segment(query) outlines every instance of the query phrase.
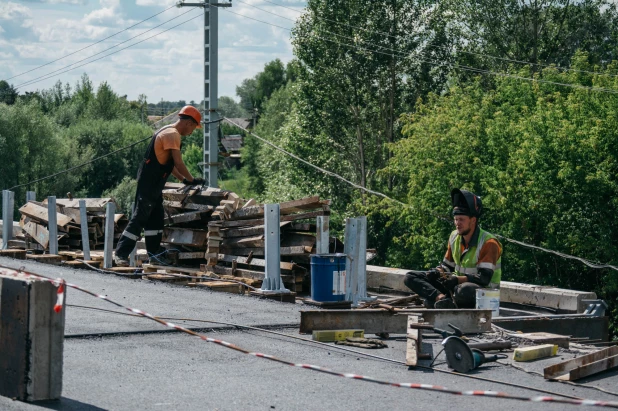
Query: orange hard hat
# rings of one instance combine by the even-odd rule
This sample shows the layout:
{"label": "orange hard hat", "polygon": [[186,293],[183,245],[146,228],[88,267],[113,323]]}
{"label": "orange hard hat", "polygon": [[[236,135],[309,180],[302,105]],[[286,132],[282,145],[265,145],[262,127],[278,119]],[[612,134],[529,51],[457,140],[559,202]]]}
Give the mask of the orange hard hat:
{"label": "orange hard hat", "polygon": [[198,124],[196,128],[200,129],[202,128],[201,123],[201,114],[198,109],[190,105],[187,105],[182,108],[179,113],[179,116],[183,115],[191,117],[194,121]]}

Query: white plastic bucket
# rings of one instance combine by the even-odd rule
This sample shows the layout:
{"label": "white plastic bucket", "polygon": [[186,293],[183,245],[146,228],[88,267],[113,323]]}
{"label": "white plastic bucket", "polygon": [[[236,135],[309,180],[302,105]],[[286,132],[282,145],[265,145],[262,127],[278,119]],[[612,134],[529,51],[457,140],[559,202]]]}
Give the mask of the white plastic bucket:
{"label": "white plastic bucket", "polygon": [[500,291],[495,289],[476,289],[476,309],[488,309],[492,310],[492,317],[496,317],[499,316],[500,296]]}

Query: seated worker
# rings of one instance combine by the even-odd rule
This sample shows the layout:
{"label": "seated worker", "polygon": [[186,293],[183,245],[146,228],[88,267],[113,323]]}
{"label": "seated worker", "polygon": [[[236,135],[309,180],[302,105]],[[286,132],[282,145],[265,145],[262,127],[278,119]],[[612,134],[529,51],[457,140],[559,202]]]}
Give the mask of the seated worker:
{"label": "seated worker", "polygon": [[501,277],[501,260],[502,246],[494,236],[479,227],[479,219],[482,213],[482,205],[481,198],[466,190],[453,189],[451,193],[454,219],[456,228],[450,235],[447,251],[442,263],[438,267],[425,272],[410,272],[405,275],[404,284],[424,299],[426,308],[475,308],[476,298],[476,290],[480,288],[499,289]]}

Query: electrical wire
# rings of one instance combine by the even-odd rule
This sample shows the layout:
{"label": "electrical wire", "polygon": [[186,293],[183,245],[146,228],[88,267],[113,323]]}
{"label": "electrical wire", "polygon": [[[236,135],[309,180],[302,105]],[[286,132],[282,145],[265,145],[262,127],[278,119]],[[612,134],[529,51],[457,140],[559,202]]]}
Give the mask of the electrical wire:
{"label": "electrical wire", "polygon": [[23,75],[39,69],[46,66],[87,49],[104,41],[116,36],[153,18],[177,6],[173,5],[166,9],[143,20],[135,24],[124,29],[109,36],[91,44],[76,51],[39,66],[6,79],[4,80],[7,81],[19,77]]}
{"label": "electrical wire", "polygon": [[[614,74],[585,70],[576,69],[547,64],[537,63],[521,60],[505,58],[482,53],[463,50],[457,50],[461,53],[490,58],[509,62],[556,69],[564,71],[589,74],[603,76],[614,77],[618,77],[618,75]],[[320,20],[341,25],[371,33],[383,35],[399,40],[399,36],[394,35],[386,32],[368,29],[363,27],[353,25],[324,17],[320,17],[316,15],[315,19]],[[295,21],[284,16],[281,16],[248,3],[241,0],[235,0],[237,1],[263,11],[288,20]],[[304,13],[305,12],[289,7],[267,0],[263,0],[264,2],[300,13]],[[433,45],[429,47],[440,48],[449,51],[452,49],[448,47],[437,45]]]}
{"label": "electrical wire", "polygon": [[[237,127],[268,145],[285,154],[325,174],[336,178],[358,189],[385,199],[407,208],[414,209],[411,205],[388,196],[380,192],[375,191],[354,183],[335,173],[324,169],[309,162],[257,135],[251,131],[232,121],[231,119],[224,117],[225,122]],[[591,268],[600,269],[609,268],[618,271],[618,267],[607,264],[596,264],[580,257],[570,255],[519,241],[501,235],[493,234],[497,237],[521,246],[535,249],[557,255],[563,258],[573,259],[581,262]],[[432,212],[427,212],[435,217],[452,222]]]}
{"label": "electrical wire", "polygon": [[[602,87],[593,87],[576,84],[566,83],[527,77],[505,73],[501,73],[469,66],[456,64],[455,68],[476,73],[510,78],[543,84],[547,84],[604,93],[611,94],[618,94],[618,90],[615,90]],[[391,53],[382,52],[377,50],[341,42],[317,35],[311,35],[313,37],[336,44],[369,52],[391,56],[395,53],[405,57],[414,59],[418,62],[434,65],[441,65],[444,63],[431,60],[426,60],[422,59],[402,53],[401,51],[382,46],[376,45],[375,46],[387,51],[391,51]],[[292,29],[271,23],[225,9],[226,12],[237,15],[241,17],[282,29],[292,32]],[[310,36],[300,36],[301,38]],[[339,35],[341,38],[346,36]]]}
{"label": "electrical wire", "polygon": [[[196,323],[210,323],[231,326],[240,329],[252,330],[256,331],[281,336],[290,339],[298,340],[303,342],[321,346],[329,350],[337,350],[344,351],[374,359],[406,366],[405,362],[360,351],[338,345],[334,345],[314,340],[259,327],[238,324],[229,322],[188,318],[168,317],[156,317],[163,320],[191,322]],[[581,399],[580,397],[572,396],[551,391],[535,387],[519,384],[467,374],[459,373],[452,371],[426,366],[417,365],[416,367],[456,376],[520,388],[552,395],[573,399]],[[126,316],[140,317],[139,315],[110,310],[96,307],[66,304],[67,306],[111,313]],[[577,384],[576,385],[586,388],[597,388],[592,386],[584,386]],[[433,360],[437,359],[440,353],[438,353]],[[611,392],[603,390],[601,391],[611,394]]]}
{"label": "electrical wire", "polygon": [[[7,190],[12,190],[21,187],[26,186],[55,177],[57,176],[74,170],[80,168],[104,158],[130,148],[142,142],[152,138],[151,136],[145,138],[106,154],[95,158],[88,161],[56,173],[25,183],[14,186]],[[208,124],[223,121],[221,118],[216,120],[207,122],[202,122],[202,124]]]}
{"label": "electrical wire", "polygon": [[15,86],[15,90],[27,86],[37,83],[67,72],[99,60],[134,46],[168,31],[201,16],[197,16],[184,22],[169,28],[145,39],[96,59],[76,67],[68,68],[76,64],[90,59],[95,56],[102,54],[132,40],[160,27],[188,13],[195,11],[196,10],[191,9],[135,36],[132,37],[124,41],[99,52],[75,62],[61,68]]}

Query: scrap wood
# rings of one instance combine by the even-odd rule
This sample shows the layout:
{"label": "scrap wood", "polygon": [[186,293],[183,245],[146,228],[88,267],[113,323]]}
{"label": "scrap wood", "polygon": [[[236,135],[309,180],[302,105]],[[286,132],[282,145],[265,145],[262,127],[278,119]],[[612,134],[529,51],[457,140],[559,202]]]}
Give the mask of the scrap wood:
{"label": "scrap wood", "polygon": [[[32,202],[29,202],[22,206],[19,210],[22,215],[25,215],[33,219],[41,221],[48,224],[48,209],[44,207],[37,205]],[[73,221],[72,218],[60,213],[56,213],[57,225],[58,227],[63,228],[68,224]]]}
{"label": "scrap wood", "polygon": [[608,348],[602,349],[593,353],[585,355],[544,368],[544,378],[552,380],[571,381],[579,379],[608,370],[612,368],[618,367],[618,346],[614,346]]}

